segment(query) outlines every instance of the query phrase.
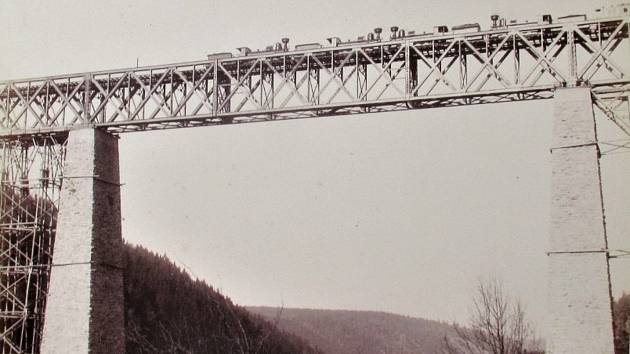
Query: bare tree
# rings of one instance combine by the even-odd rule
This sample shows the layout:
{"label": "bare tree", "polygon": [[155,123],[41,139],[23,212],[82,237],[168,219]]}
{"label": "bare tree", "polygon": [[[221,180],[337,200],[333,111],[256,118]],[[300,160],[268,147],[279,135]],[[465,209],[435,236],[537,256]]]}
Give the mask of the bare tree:
{"label": "bare tree", "polygon": [[518,298],[509,297],[504,291],[502,283],[494,278],[487,280],[479,280],[476,293],[473,300],[470,323],[468,328],[456,327],[454,336],[444,337],[445,353],[452,354],[512,354],[543,353],[538,350],[527,351],[527,345],[534,342],[533,332],[525,317],[524,307]]}

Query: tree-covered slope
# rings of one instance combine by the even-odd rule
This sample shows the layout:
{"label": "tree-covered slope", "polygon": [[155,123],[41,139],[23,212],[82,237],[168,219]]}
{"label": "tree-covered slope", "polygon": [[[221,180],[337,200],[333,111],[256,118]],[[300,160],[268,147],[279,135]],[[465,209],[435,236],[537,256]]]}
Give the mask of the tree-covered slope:
{"label": "tree-covered slope", "polygon": [[622,296],[613,303],[613,307],[615,348],[615,354],[627,354],[629,350],[630,317],[630,295],[624,292]]}
{"label": "tree-covered slope", "polygon": [[139,246],[125,245],[125,273],[124,284],[127,339],[127,354],[148,353],[214,353],[219,354],[240,353],[299,354],[319,353],[295,335],[284,333],[269,322],[232,303],[230,299],[218,293],[203,281],[195,280],[164,256],[159,256]]}

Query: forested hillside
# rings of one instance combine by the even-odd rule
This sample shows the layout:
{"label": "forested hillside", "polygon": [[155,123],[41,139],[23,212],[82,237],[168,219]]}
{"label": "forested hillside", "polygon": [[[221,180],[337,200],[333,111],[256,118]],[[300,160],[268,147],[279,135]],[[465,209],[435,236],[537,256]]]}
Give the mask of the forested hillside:
{"label": "forested hillside", "polygon": [[630,317],[630,295],[624,292],[622,296],[613,303],[614,324],[615,338],[615,354],[627,354],[629,350]]}
{"label": "forested hillside", "polygon": [[125,245],[125,274],[124,285],[127,335],[127,353],[133,354],[148,353],[154,354],[165,353],[173,354],[182,353],[212,353],[221,354],[234,353],[302,354],[320,353],[295,335],[284,333],[269,322],[232,303],[230,299],[218,293],[203,281],[195,280],[164,256],[159,256],[139,246]]}
{"label": "forested hillside", "polygon": [[385,353],[408,354],[430,354],[441,353],[444,335],[453,334],[453,327],[445,323],[380,312],[329,310],[292,309],[282,309],[267,307],[247,307],[249,311],[263,316],[269,319],[277,318],[280,312],[280,320],[277,326],[283,330],[294,334],[306,340],[328,354],[380,354]]}

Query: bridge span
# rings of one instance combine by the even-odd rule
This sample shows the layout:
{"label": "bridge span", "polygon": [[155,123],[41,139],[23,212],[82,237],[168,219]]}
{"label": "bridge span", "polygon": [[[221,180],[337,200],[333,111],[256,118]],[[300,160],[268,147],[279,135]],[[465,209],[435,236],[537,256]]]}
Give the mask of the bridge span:
{"label": "bridge span", "polygon": [[630,132],[630,122],[614,114],[629,88],[625,42],[628,37],[628,17],[586,20],[578,17],[568,22],[543,21],[497,26],[484,30],[450,33],[438,28],[435,33],[423,34],[393,32],[389,39],[372,37],[351,42],[340,42],[331,38],[332,44],[325,46],[318,44],[298,45],[296,50],[289,50],[288,46],[270,50],[254,52],[242,48],[243,54],[237,56],[227,53],[209,56],[207,60],[158,66],[113,70],[0,82],[0,136],[32,135],[36,133],[64,132],[81,127],[100,127],[114,133],[133,131],[267,121],[336,115],[528,100],[551,98],[556,88],[585,85],[592,89],[596,105],[626,132]]}

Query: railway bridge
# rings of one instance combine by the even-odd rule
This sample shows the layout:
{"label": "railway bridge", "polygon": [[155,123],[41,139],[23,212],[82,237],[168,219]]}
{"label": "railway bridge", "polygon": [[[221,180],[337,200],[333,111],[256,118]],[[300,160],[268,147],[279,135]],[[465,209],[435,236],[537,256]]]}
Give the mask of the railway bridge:
{"label": "railway bridge", "polygon": [[545,17],[520,24],[494,16],[487,29],[475,24],[452,27],[437,26],[432,33],[417,33],[396,28],[378,29],[354,41],[344,42],[332,37],[327,44],[312,43],[290,46],[288,38],[264,50],[214,54],[200,61],[0,82],[0,207],[0,339],[3,353],[125,353],[121,258],[122,248],[118,159],[118,139],[128,132],[248,123],[329,116],[548,99],[554,100],[553,126],[551,222],[549,240],[549,329],[548,353],[595,354],[613,352],[609,258],[602,201],[598,143],[593,110],[598,109],[629,136],[630,52],[628,7],[592,18],[581,16]]}

